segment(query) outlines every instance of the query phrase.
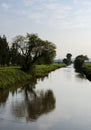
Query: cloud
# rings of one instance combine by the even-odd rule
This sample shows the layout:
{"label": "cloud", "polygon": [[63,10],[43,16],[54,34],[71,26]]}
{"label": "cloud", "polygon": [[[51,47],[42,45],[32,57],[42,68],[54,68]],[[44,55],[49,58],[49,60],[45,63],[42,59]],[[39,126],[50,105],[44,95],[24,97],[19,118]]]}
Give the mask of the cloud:
{"label": "cloud", "polygon": [[41,3],[42,4],[48,2],[50,2],[50,0],[49,1],[47,0],[24,0],[25,7],[26,6],[32,6],[30,5]]}
{"label": "cloud", "polygon": [[[52,27],[59,29],[64,29],[80,28],[91,27],[91,17],[90,19],[91,13],[91,9],[89,5],[91,5],[91,2],[88,0],[87,1],[83,0],[73,0],[73,2],[65,2],[67,3],[57,0],[24,0],[25,6],[23,10],[21,10],[21,14],[25,17],[26,17],[31,20],[35,23],[37,23]],[[27,4],[27,8],[26,6]]]}
{"label": "cloud", "polygon": [[29,5],[33,4],[33,0],[24,0],[24,2],[25,6],[29,6]]}
{"label": "cloud", "polygon": [[[22,11],[22,14],[29,18],[30,19],[35,20],[35,22],[37,21],[41,21],[42,25],[44,23],[50,24],[51,20],[52,22],[56,20],[55,19],[59,21],[59,20],[63,20],[67,15],[68,17],[69,12],[71,11],[71,7],[67,5],[62,5],[61,3],[57,2],[53,2],[50,0],[46,2],[44,1],[46,0],[42,0],[43,1],[42,3],[41,0],[38,0],[34,0],[33,3],[32,2],[31,0],[23,0],[27,2],[28,2],[32,3],[30,4],[29,3],[30,8],[29,6],[30,9],[26,9]],[[41,2],[41,3],[40,5],[39,2]],[[36,3],[37,1],[38,3]],[[31,5],[32,4],[33,4],[34,5]]]}
{"label": "cloud", "polygon": [[8,10],[10,7],[10,5],[6,3],[2,3],[2,5],[1,5],[3,9]]}

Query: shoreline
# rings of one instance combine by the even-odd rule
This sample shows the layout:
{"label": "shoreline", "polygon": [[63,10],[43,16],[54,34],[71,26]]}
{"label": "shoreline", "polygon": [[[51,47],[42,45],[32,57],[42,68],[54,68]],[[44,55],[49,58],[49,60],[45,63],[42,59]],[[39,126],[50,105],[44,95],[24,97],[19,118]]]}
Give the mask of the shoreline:
{"label": "shoreline", "polygon": [[[32,73],[26,73],[21,70],[20,69],[16,67],[17,68],[11,67],[7,67],[3,69],[0,69],[0,89],[5,89],[9,88],[7,89],[14,87],[12,86],[16,86],[16,88],[18,84],[21,84],[22,86],[22,84],[31,80],[32,77],[33,79],[33,75],[30,74]],[[37,65],[34,74],[35,72],[34,76],[35,74],[35,78],[39,78],[47,76],[49,73],[55,70],[60,68],[65,67],[65,64],[61,63],[63,64],[58,64],[44,65]]]}

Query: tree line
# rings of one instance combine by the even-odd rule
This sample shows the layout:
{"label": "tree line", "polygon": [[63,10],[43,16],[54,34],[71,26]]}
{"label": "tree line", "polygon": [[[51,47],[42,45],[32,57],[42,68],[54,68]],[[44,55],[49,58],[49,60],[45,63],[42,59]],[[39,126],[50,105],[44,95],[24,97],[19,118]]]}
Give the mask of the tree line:
{"label": "tree line", "polygon": [[7,42],[7,39],[5,35],[1,36],[0,37],[0,64],[1,68],[2,66],[17,65],[21,66],[24,71],[28,71],[33,65],[38,64],[49,64],[53,62],[54,58],[56,55],[56,48],[55,44],[47,40],[43,40],[36,34],[28,34],[25,36],[19,35],[15,37],[14,38],[11,43],[11,45],[10,47],[10,43]]}

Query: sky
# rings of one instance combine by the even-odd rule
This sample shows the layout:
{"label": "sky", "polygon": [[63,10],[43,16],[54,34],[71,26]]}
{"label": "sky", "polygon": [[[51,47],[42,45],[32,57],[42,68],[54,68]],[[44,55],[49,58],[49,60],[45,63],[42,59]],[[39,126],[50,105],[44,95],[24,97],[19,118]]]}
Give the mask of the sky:
{"label": "sky", "polygon": [[43,40],[47,40],[52,42],[56,44],[57,50],[57,58],[63,58],[65,57],[67,53],[71,53],[73,57],[75,57],[81,54],[86,55],[90,58],[91,58],[91,0],[0,0],[0,35],[1,35],[5,34],[9,42],[11,39],[17,35],[26,35],[26,33],[37,33],[39,37],[43,39]]}

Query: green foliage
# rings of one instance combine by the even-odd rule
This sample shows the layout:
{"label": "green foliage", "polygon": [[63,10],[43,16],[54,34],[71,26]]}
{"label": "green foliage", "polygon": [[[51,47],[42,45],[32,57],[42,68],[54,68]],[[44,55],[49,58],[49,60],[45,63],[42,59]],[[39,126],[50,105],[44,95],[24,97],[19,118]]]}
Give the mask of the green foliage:
{"label": "green foliage", "polygon": [[68,57],[63,59],[63,63],[67,64],[65,65],[69,65],[73,62],[71,60],[72,54],[71,53],[67,53],[66,57]]}
{"label": "green foliage", "polygon": [[53,45],[53,43],[46,40],[45,41],[40,38],[39,38],[37,34],[27,34],[26,36],[22,36],[20,35],[15,37],[12,42],[11,47],[9,47],[9,43],[8,43],[6,38],[4,34],[2,38],[0,35],[0,64],[1,68],[3,66],[7,66],[11,65],[15,66],[17,65],[22,66],[22,69],[26,71],[28,71],[32,68],[33,68],[34,65],[39,64],[48,64],[53,63],[54,58],[56,55],[56,47],[54,43]]}
{"label": "green foliage", "polygon": [[71,59],[72,55],[71,53],[67,53],[66,57],[68,58],[66,59]]}
{"label": "green foliage", "polygon": [[81,55],[80,55],[76,57],[74,63],[74,67],[77,71],[81,71],[82,68],[84,64],[85,60],[88,60],[87,56]]}
{"label": "green foliage", "polygon": [[85,75],[87,79],[91,81],[91,63],[84,63],[83,68],[82,66],[82,71]]}
{"label": "green foliage", "polygon": [[23,83],[28,80],[29,81],[33,76],[38,77],[43,77],[48,75],[48,73],[56,69],[63,67],[65,67],[65,64],[51,64],[49,65],[36,65],[35,68],[34,73],[36,74],[30,73],[28,73],[28,74],[20,70],[20,67],[15,67],[17,68],[13,67],[7,67],[0,69],[0,88],[4,89],[8,88],[12,86],[16,86],[14,85],[18,86],[16,84],[22,83],[23,81]]}
{"label": "green foliage", "polygon": [[9,65],[9,59],[10,61],[9,57],[10,59],[9,52],[9,48],[7,40],[4,34],[2,38],[0,35],[0,62],[1,66],[8,65]]}
{"label": "green foliage", "polygon": [[19,36],[15,37],[14,41],[13,41],[12,45],[14,48],[15,50],[16,48],[16,55],[18,51],[18,54],[21,54],[22,58],[22,66],[23,70],[28,71],[29,71],[30,67],[36,64],[48,64],[52,63],[54,58],[56,54],[55,48],[56,50],[56,48],[54,44],[48,41],[43,41],[43,40],[39,38],[37,34],[27,34],[27,36],[23,37],[25,36]]}
{"label": "green foliage", "polygon": [[11,65],[14,65],[12,66],[17,65],[22,65],[22,61],[23,63],[22,59],[23,61],[22,57],[23,58],[19,52],[18,51],[16,46],[14,45],[16,44],[13,44],[10,49],[10,61]]}
{"label": "green foliage", "polygon": [[84,66],[82,67],[86,67],[91,69],[91,62],[87,63],[84,63]]}
{"label": "green foliage", "polygon": [[25,80],[30,78],[31,76],[28,75],[22,71],[18,69],[12,68],[3,68],[5,69],[0,69],[0,88],[7,88],[12,85],[13,85],[22,81],[26,81]]}
{"label": "green foliage", "polygon": [[63,64],[64,62],[67,66],[68,65],[68,61],[65,57],[63,60]]}

